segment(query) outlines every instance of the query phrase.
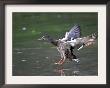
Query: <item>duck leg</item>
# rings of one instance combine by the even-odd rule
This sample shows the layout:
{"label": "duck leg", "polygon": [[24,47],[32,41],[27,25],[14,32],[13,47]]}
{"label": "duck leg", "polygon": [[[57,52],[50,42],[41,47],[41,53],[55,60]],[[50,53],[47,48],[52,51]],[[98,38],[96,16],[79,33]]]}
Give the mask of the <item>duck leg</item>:
{"label": "duck leg", "polygon": [[57,64],[62,65],[65,61],[64,57],[63,59],[60,59],[59,61],[54,64]]}

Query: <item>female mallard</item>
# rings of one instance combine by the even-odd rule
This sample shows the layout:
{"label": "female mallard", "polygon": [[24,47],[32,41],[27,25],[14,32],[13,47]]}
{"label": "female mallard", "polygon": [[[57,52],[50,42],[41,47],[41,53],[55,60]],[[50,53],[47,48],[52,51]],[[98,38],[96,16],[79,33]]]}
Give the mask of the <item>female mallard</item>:
{"label": "female mallard", "polygon": [[81,46],[78,50],[85,46],[90,45],[93,43],[90,44],[90,42],[94,42],[96,38],[92,33],[92,36],[82,37],[81,39],[80,35],[81,36],[80,30],[80,26],[79,25],[75,25],[74,28],[73,26],[69,32],[66,32],[65,37],[61,39],[56,40],[54,39],[48,35],[47,34],[40,39],[47,40],[52,44],[57,47],[58,50],[61,56],[61,59],[56,63],[54,64],[57,64],[62,65],[65,61],[67,59],[71,60],[71,61],[78,58],[76,56],[73,51],[73,50],[77,45],[81,45]]}

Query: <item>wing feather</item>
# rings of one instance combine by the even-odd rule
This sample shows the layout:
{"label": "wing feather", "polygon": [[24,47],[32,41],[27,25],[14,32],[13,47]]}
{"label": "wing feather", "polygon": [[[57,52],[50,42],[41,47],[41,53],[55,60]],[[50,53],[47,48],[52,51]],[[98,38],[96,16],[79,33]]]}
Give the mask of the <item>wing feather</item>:
{"label": "wing feather", "polygon": [[74,39],[79,38],[81,34],[80,30],[80,26],[77,24],[75,25],[74,25],[68,33],[67,40],[70,41],[72,37],[73,40]]}

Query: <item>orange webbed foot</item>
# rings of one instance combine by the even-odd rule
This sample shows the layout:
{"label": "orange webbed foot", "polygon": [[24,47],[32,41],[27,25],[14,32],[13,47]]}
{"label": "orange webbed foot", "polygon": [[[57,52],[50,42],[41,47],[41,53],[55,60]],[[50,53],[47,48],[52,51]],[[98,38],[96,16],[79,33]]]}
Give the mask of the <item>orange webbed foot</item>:
{"label": "orange webbed foot", "polygon": [[54,64],[62,65],[63,64],[65,60],[63,59],[59,59],[61,60],[57,62]]}

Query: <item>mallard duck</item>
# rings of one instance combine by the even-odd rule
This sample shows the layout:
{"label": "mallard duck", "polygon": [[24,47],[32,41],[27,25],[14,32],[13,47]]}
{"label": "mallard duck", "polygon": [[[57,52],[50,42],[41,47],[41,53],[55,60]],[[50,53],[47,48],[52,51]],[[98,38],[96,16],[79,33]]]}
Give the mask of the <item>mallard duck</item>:
{"label": "mallard duck", "polygon": [[79,45],[82,47],[78,48],[78,50],[82,49],[84,46],[88,46],[92,44],[96,39],[95,33],[93,36],[93,34],[89,36],[85,37],[81,37],[81,33],[80,30],[81,30],[79,25],[77,24],[75,25],[71,28],[69,32],[66,32],[64,38],[59,39],[57,40],[46,34],[44,34],[46,35],[42,37],[41,40],[47,40],[52,44],[57,47],[57,49],[59,52],[61,56],[60,60],[54,64],[58,64],[61,65],[66,61],[64,60],[69,59],[71,61],[75,60],[78,61],[76,56],[73,51],[76,46]]}

